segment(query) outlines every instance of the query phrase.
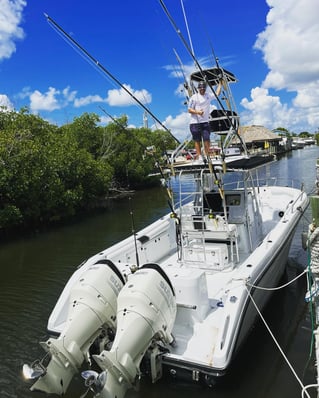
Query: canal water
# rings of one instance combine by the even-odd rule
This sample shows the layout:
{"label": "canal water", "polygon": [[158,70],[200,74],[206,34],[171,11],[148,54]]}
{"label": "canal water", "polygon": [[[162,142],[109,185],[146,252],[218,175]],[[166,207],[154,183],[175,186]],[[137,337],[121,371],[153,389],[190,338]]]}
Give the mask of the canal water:
{"label": "canal water", "polygon": [[[87,258],[144,226],[169,211],[164,188],[158,188],[134,194],[131,199],[124,199],[111,204],[109,210],[62,227],[39,233],[34,236],[0,243],[0,263],[1,267],[0,290],[0,386],[1,398],[30,398],[44,395],[29,391],[30,386],[22,378],[22,365],[44,356],[38,341],[47,340],[46,329],[47,319],[61,291],[77,265]],[[138,392],[132,391],[126,396],[132,398],[161,398],[164,394],[166,398],[189,398],[200,394],[202,398],[244,398],[257,397],[288,398],[301,397],[301,387],[261,320],[256,325],[246,344],[236,359],[228,376],[218,385],[211,389],[182,382],[177,383],[164,379],[155,385],[143,379]],[[301,382],[305,385],[315,383],[316,373],[311,348],[312,329],[308,306],[305,302],[306,278],[302,277],[288,287],[274,293],[264,313],[265,319]],[[313,192],[316,173],[316,161],[319,156],[319,147],[311,146],[290,153],[271,166],[271,175],[304,182],[306,192]],[[307,253],[301,248],[301,232],[307,228],[311,220],[311,209],[300,223],[292,244],[286,273],[283,279],[283,284],[297,276],[307,265]],[[78,398],[86,391],[81,378],[77,376],[72,383],[65,398]],[[315,390],[311,390],[311,397],[316,396]]]}

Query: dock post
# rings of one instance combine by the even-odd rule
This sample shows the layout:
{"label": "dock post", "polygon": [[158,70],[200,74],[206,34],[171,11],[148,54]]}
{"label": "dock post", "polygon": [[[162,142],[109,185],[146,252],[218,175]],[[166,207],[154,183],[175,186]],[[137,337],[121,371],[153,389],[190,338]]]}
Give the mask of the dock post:
{"label": "dock post", "polygon": [[315,324],[316,329],[313,331],[315,339],[315,343],[317,380],[317,398],[319,398],[319,327],[319,159],[317,159],[316,168],[316,194],[309,196],[310,200],[312,215],[312,223],[309,225],[307,241],[307,245],[310,255],[310,264],[311,282],[311,286],[308,286],[309,290],[306,296],[306,301],[310,300],[310,305],[314,304]]}

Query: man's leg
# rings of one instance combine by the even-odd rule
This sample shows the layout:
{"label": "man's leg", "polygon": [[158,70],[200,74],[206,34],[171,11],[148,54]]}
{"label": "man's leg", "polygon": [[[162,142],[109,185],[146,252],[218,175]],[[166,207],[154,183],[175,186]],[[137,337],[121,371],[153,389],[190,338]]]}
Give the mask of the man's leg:
{"label": "man's leg", "polygon": [[191,124],[190,126],[190,130],[192,134],[192,137],[194,142],[196,153],[196,159],[198,159],[201,154],[201,129],[200,124]]}
{"label": "man's leg", "polygon": [[204,145],[205,153],[206,156],[209,156],[210,150],[210,141],[204,141]]}
{"label": "man's leg", "polygon": [[202,135],[204,143],[204,147],[205,155],[208,156],[209,156],[210,150],[210,132],[209,125],[208,123],[204,123],[202,127]]}
{"label": "man's leg", "polygon": [[201,143],[197,141],[195,141],[195,142],[196,158],[198,159],[201,154]]}

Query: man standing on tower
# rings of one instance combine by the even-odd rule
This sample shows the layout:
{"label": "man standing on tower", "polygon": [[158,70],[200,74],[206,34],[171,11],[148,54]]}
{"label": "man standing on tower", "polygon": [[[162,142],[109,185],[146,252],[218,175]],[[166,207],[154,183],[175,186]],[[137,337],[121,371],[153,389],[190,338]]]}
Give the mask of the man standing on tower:
{"label": "man standing on tower", "polygon": [[[206,93],[206,83],[202,80],[198,85],[198,92],[192,95],[189,102],[188,112],[191,114],[190,129],[193,139],[195,143],[196,157],[197,160],[203,160],[201,152],[201,141],[203,140],[204,144],[204,148],[205,156],[209,156],[210,144],[210,128],[209,124],[210,104],[215,97],[214,93]],[[222,82],[219,82],[216,91],[216,95],[219,96],[222,86]]]}

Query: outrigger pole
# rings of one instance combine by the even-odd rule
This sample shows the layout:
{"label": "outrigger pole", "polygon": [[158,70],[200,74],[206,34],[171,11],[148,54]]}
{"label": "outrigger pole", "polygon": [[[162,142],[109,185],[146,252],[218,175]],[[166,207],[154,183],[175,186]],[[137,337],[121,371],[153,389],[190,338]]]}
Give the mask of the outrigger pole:
{"label": "outrigger pole", "polygon": [[[233,130],[245,149],[246,147],[242,139],[234,125],[233,122],[227,113],[225,108],[222,103],[206,76],[200,64],[195,56],[193,51],[187,42],[182,33],[167,8],[163,0],[159,0],[159,2],[164,11],[173,27],[180,38],[184,46],[190,55],[201,74],[203,79],[212,91],[217,101],[229,122],[233,129]],[[216,56],[215,59],[216,61]],[[222,68],[221,71],[222,73]]]}
{"label": "outrigger pole", "polygon": [[166,130],[177,143],[180,144],[180,142],[171,132],[143,103],[129,90],[109,71],[96,59],[84,48],[77,42],[60,26],[47,14],[45,12],[44,14],[48,22],[48,23],[52,24],[55,28],[77,48],[95,65],[105,74],[109,77],[127,93],[138,104],[165,130]]}

